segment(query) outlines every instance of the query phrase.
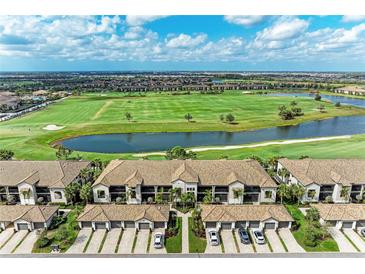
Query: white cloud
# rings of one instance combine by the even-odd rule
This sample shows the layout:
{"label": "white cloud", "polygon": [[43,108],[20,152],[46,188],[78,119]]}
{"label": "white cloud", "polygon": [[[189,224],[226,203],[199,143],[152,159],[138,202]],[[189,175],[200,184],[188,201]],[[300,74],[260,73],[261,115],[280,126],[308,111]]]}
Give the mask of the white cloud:
{"label": "white cloud", "polygon": [[178,48],[195,47],[203,43],[207,39],[207,35],[205,34],[200,34],[195,36],[195,37],[185,34],[181,33],[183,34],[181,34],[166,41],[166,46],[169,48]]}
{"label": "white cloud", "polygon": [[365,20],[365,15],[345,15],[344,17],[343,15],[342,21],[346,23],[352,22],[356,22],[363,21]]}
{"label": "white cloud", "polygon": [[141,26],[147,23],[160,19],[167,17],[168,16],[150,15],[127,15],[126,18],[126,23],[131,26]]}
{"label": "white cloud", "polygon": [[241,25],[248,27],[259,23],[262,22],[265,17],[266,16],[256,15],[251,16],[249,15],[226,15],[228,16],[224,16],[224,20],[232,24]]}

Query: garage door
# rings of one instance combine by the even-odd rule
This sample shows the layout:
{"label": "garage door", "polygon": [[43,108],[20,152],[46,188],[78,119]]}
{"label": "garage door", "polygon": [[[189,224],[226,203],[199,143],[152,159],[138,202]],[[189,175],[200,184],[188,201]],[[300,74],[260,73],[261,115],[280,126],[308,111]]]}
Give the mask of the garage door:
{"label": "garage door", "polygon": [[327,221],[326,224],[327,226],[332,227],[336,226],[336,223],[338,222],[334,221]]}
{"label": "garage door", "polygon": [[360,221],[357,222],[357,227],[365,227],[365,220],[362,220]]}
{"label": "garage door", "polygon": [[26,223],[19,223],[17,224],[18,230],[28,230],[28,224]]}
{"label": "garage door", "polygon": [[265,223],[264,228],[265,229],[275,229],[275,223],[271,223],[273,222],[269,223]]}
{"label": "garage door", "polygon": [[216,228],[216,222],[206,222],[206,228]]}
{"label": "garage door", "polygon": [[111,221],[111,228],[121,228],[121,221]]}
{"label": "garage door", "polygon": [[90,228],[92,226],[91,223],[92,222],[82,222],[82,227],[85,228]]}
{"label": "garage door", "polygon": [[131,221],[126,221],[124,225],[125,225],[125,228],[135,228],[135,222]]}
{"label": "garage door", "polygon": [[229,229],[227,230],[232,229],[232,223],[228,222],[224,222],[226,223],[221,223],[221,229]]}
{"label": "garage door", "polygon": [[239,229],[240,228],[245,228],[246,226],[246,222],[244,221],[240,221],[235,223],[235,228]]}
{"label": "garage door", "polygon": [[259,228],[260,224],[260,222],[258,221],[252,221],[250,222],[249,223],[249,228]]}
{"label": "garage door", "polygon": [[165,223],[163,222],[154,222],[154,228],[165,228]]}
{"label": "garage door", "polygon": [[278,227],[279,228],[288,228],[289,226],[289,222],[279,222]]}
{"label": "garage door", "polygon": [[139,229],[149,229],[150,228],[150,224],[148,223],[139,223]]}
{"label": "garage door", "polygon": [[44,223],[36,222],[38,223],[34,223],[34,229],[43,229],[44,227]]}
{"label": "garage door", "polygon": [[353,222],[343,222],[343,224],[342,228],[352,228]]}
{"label": "garage door", "polygon": [[99,222],[95,223],[95,229],[106,229],[106,223],[104,222]]}

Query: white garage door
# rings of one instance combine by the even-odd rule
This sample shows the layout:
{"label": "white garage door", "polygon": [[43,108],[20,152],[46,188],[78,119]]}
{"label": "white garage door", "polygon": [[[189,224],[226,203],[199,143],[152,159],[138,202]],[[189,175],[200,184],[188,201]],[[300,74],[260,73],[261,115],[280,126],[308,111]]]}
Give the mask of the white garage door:
{"label": "white garage door", "polygon": [[343,224],[342,228],[352,228],[353,222],[343,222]]}
{"label": "white garage door", "polygon": [[259,228],[260,226],[260,222],[258,221],[250,221],[249,224],[249,228]]}
{"label": "white garage door", "polygon": [[279,228],[288,228],[290,223],[288,222],[279,222],[278,227]]}
{"label": "white garage door", "polygon": [[275,229],[275,223],[272,222],[268,223],[270,222],[266,223],[265,222],[264,228],[267,229]]}
{"label": "white garage door", "polygon": [[28,224],[26,223],[18,223],[17,226],[18,230],[28,230]]}
{"label": "white garage door", "polygon": [[357,227],[365,227],[365,220],[361,220],[357,222]]}
{"label": "white garage door", "polygon": [[125,227],[126,228],[135,228],[135,222],[131,221],[125,221],[125,225],[124,223]]}
{"label": "white garage door", "polygon": [[122,227],[121,222],[122,221],[112,221],[111,224],[111,228],[121,228]]}
{"label": "white garage door", "polygon": [[34,229],[43,229],[44,227],[44,223],[42,223],[36,222],[38,223],[34,223]]}
{"label": "white garage door", "polygon": [[139,223],[139,229],[149,229],[150,228],[150,224],[148,223]]}
{"label": "white garage door", "polygon": [[106,229],[106,223],[104,222],[99,222],[95,223],[95,229]]}
{"label": "white garage door", "polygon": [[227,230],[232,229],[232,223],[230,222],[223,222],[225,223],[221,223],[221,229],[223,229]]}
{"label": "white garage door", "polygon": [[216,228],[216,222],[206,222],[206,228]]}
{"label": "white garage door", "polygon": [[85,228],[90,228],[92,226],[91,223],[92,222],[82,222],[82,227]]}
{"label": "white garage door", "polygon": [[165,228],[165,223],[163,222],[154,222],[154,228]]}

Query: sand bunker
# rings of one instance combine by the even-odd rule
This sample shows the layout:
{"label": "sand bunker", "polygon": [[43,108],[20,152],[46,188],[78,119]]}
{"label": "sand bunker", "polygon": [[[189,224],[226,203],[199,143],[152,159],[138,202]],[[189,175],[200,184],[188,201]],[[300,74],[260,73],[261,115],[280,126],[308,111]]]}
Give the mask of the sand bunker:
{"label": "sand bunker", "polygon": [[45,126],[47,127],[43,127],[44,130],[48,130],[52,131],[59,130],[64,128],[64,126],[50,125]]}

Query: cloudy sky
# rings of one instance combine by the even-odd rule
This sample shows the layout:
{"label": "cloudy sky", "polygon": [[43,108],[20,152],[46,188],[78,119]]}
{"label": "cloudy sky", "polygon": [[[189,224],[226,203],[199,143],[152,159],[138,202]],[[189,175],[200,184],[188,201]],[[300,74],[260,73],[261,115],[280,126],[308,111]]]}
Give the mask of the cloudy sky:
{"label": "cloudy sky", "polygon": [[89,70],[258,70],[331,71],[365,71],[365,16],[87,16],[0,16],[0,71]]}

